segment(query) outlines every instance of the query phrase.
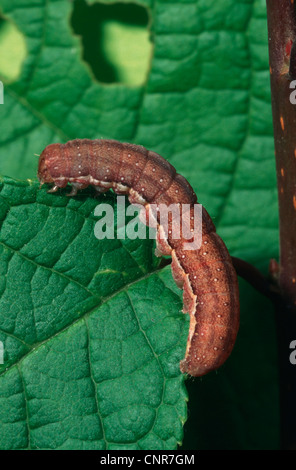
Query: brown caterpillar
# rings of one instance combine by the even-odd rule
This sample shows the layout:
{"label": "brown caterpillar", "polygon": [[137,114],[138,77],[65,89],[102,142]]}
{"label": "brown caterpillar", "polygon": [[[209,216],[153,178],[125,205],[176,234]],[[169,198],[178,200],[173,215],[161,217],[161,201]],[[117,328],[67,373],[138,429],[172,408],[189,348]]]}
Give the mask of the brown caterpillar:
{"label": "brown caterpillar", "polygon": [[[233,348],[239,327],[239,296],[237,276],[227,249],[224,243],[215,231],[215,227],[208,213],[203,208],[202,219],[202,244],[200,249],[184,250],[184,239],[174,239],[169,229],[163,240],[159,235],[163,228],[158,223],[157,254],[172,255],[172,273],[177,285],[183,289],[183,311],[190,313],[190,326],[185,357],[180,364],[180,370],[193,376],[201,376],[221,366],[229,356]],[[50,192],[54,192],[70,183],[72,184],[71,196],[76,194],[78,189],[86,188],[90,184],[95,186],[98,191],[106,191],[111,188],[118,194],[127,194],[131,203],[139,203],[145,207],[147,215],[151,205],[190,204],[190,214],[197,202],[197,198],[192,188],[185,178],[178,174],[173,166],[158,154],[136,145],[109,140],[99,140],[77,139],[63,144],[52,144],[46,147],[40,156],[38,171],[40,183],[54,183]],[[174,221],[171,217],[168,228],[172,228]]]}

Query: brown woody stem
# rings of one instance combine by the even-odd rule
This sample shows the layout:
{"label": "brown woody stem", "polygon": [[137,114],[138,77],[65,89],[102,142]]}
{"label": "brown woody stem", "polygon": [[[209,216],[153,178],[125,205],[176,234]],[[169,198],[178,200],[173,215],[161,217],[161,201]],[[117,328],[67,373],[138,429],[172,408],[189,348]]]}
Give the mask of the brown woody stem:
{"label": "brown woody stem", "polygon": [[263,276],[259,270],[255,267],[249,263],[239,258],[232,257],[232,261],[237,273],[237,275],[244,279],[251,285],[259,292],[263,295],[267,297],[271,300],[275,302],[279,296],[279,292],[277,286],[270,280]]}
{"label": "brown woody stem", "polygon": [[276,300],[276,311],[279,346],[279,362],[282,428],[282,448],[296,448],[296,367],[289,362],[291,340],[296,340],[296,98],[293,92],[296,88],[296,42],[296,13],[294,0],[267,0],[268,32],[271,90],[274,132],[277,179],[278,183],[280,235],[280,255],[278,277],[278,284],[281,296]]}

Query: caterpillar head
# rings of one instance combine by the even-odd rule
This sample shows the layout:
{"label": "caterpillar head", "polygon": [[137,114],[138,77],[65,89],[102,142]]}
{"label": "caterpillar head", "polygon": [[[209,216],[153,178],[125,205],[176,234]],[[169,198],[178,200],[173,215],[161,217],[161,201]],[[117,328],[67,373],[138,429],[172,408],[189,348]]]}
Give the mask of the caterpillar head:
{"label": "caterpillar head", "polygon": [[53,183],[54,181],[52,168],[56,167],[57,162],[60,160],[60,144],[51,144],[46,147],[41,154],[39,158],[38,170],[37,175],[41,185],[45,183]]}

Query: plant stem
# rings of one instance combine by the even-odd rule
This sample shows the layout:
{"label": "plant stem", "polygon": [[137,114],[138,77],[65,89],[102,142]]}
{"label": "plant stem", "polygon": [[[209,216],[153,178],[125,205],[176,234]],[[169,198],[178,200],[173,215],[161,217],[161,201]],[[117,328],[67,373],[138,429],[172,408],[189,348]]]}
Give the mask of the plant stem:
{"label": "plant stem", "polygon": [[280,241],[280,254],[278,280],[281,297],[275,302],[279,345],[280,388],[281,400],[282,432],[282,448],[296,448],[296,367],[291,364],[289,360],[291,341],[296,339],[296,106],[291,99],[293,90],[293,82],[296,78],[296,17],[294,0],[267,0],[268,31],[271,91],[275,145],[276,166],[278,186],[279,205]]}
{"label": "plant stem", "polygon": [[279,294],[278,288],[275,284],[264,277],[258,269],[249,263],[239,258],[232,257],[232,261],[237,273],[237,275],[244,279],[251,285],[259,292],[263,295],[269,298],[273,302],[277,301]]}

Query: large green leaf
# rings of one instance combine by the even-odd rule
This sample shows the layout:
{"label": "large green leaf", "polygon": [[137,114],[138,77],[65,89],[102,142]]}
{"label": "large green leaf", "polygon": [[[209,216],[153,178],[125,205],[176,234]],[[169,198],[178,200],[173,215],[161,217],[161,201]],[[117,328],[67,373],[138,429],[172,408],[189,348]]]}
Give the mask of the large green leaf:
{"label": "large green leaf", "polygon": [[[95,81],[81,57],[81,42],[72,32],[69,20],[74,4],[65,0],[0,0],[3,14],[16,25],[25,38],[27,56],[18,79],[9,83],[4,76],[5,104],[0,106],[0,173],[19,179],[36,177],[37,155],[47,144],[77,138],[110,138],[141,144],[162,154],[190,181],[198,196],[212,216],[231,253],[254,263],[266,273],[269,258],[278,256],[277,198],[275,177],[269,84],[265,0],[207,0],[142,2],[150,11],[153,48],[151,66],[145,86],[105,85]],[[5,368],[0,378],[1,418],[0,447],[100,448],[108,441],[109,447],[132,446],[151,448],[173,448],[182,438],[181,425],[185,419],[183,380],[177,365],[186,345],[186,318],[180,314],[180,293],[174,286],[168,269],[161,270],[153,256],[151,242],[98,242],[93,236],[93,209],[98,202],[85,195],[73,200],[39,191],[36,185],[9,181],[4,184],[1,194],[1,332],[5,346]],[[272,306],[245,284],[241,283],[242,318],[239,336],[233,354],[222,369],[201,379],[188,381],[190,414],[185,429],[184,448],[276,448],[278,441],[278,409],[275,331]],[[107,348],[101,332],[106,332],[109,343]],[[128,360],[120,362],[125,347]],[[157,333],[150,327],[155,316]]]}
{"label": "large green leaf", "polygon": [[[93,210],[98,204],[97,200],[83,196],[73,199],[48,195],[45,190],[38,191],[38,184],[18,183],[8,180],[1,187],[2,220],[0,245],[1,261],[0,339],[4,345],[5,358],[0,379],[0,417],[1,427],[0,448],[17,448],[89,448],[93,449],[116,448],[173,449],[182,439],[182,426],[186,417],[186,395],[178,364],[184,355],[184,346],[188,332],[186,317],[181,312],[180,300],[167,269],[160,272],[157,259],[153,257],[151,240],[97,240],[94,233],[95,221]],[[114,198],[110,195],[104,198],[104,203],[114,204]]]}

